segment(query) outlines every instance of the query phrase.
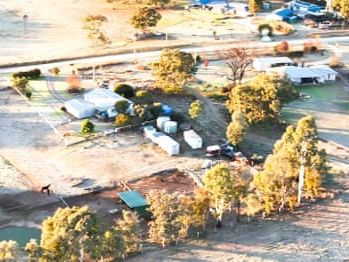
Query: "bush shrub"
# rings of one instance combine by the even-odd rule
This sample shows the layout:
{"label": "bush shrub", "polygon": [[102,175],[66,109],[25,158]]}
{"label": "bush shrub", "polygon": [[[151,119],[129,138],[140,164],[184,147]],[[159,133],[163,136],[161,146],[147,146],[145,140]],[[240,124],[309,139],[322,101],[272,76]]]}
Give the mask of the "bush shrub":
{"label": "bush shrub", "polygon": [[141,119],[144,119],[146,115],[146,107],[142,105],[138,104],[134,106],[134,111],[136,116]]}
{"label": "bush shrub", "polygon": [[124,84],[117,84],[114,88],[114,92],[117,93],[122,96],[126,98],[130,98],[134,96],[134,89],[130,85]]}
{"label": "bush shrub", "polygon": [[83,92],[83,88],[82,88],[79,86],[69,86],[67,90],[69,92],[67,93],[74,94],[79,94]]}
{"label": "bush shrub", "polygon": [[28,88],[26,88],[25,91],[25,96],[29,99],[30,99],[32,95],[32,91]]}
{"label": "bush shrub", "polygon": [[12,80],[12,85],[13,87],[18,89],[20,92],[24,92],[26,89],[28,85],[28,79],[24,77],[12,77],[11,82]]}
{"label": "bush shrub", "polygon": [[81,122],[81,128],[80,132],[83,134],[89,134],[93,132],[94,130],[95,125],[88,119],[86,119]]}
{"label": "bush shrub", "polygon": [[283,41],[279,43],[274,47],[275,52],[278,53],[284,53],[288,51],[289,49],[289,45],[287,41]]}
{"label": "bush shrub", "polygon": [[172,120],[178,122],[179,124],[184,122],[186,120],[184,115],[182,113],[178,112],[174,112],[171,117]]}
{"label": "bush shrub", "polygon": [[148,91],[144,90],[137,90],[135,95],[136,95],[137,98],[144,98],[149,96],[149,95]]}
{"label": "bush shrub", "polygon": [[121,101],[116,102],[115,106],[115,110],[119,113],[124,113],[122,114],[126,113],[129,107],[129,105],[128,101],[124,100],[119,100]]}
{"label": "bush shrub", "polygon": [[65,106],[61,106],[60,109],[61,111],[66,112],[67,112],[67,110]]}
{"label": "bush shrub", "polygon": [[115,120],[115,124],[118,128],[119,127],[126,125],[130,123],[130,118],[129,116],[122,113],[120,114],[118,114]]}
{"label": "bush shrub", "polygon": [[53,75],[58,76],[60,72],[60,69],[57,67],[53,67],[55,68],[50,69],[50,71]]}
{"label": "bush shrub", "polygon": [[269,30],[268,36],[272,36],[273,34],[273,29],[271,25],[264,23],[265,24],[260,24],[258,27],[259,34],[262,35],[262,32],[265,30]]}
{"label": "bush shrub", "polygon": [[41,72],[40,69],[32,69],[34,70],[24,71],[20,71],[16,73],[15,73],[11,76],[14,78],[21,78],[36,79],[40,77],[41,76]]}
{"label": "bush shrub", "polygon": [[163,110],[162,109],[162,104],[158,102],[154,102],[153,104],[148,106],[148,109],[150,113],[151,113],[154,118],[156,118],[162,115]]}

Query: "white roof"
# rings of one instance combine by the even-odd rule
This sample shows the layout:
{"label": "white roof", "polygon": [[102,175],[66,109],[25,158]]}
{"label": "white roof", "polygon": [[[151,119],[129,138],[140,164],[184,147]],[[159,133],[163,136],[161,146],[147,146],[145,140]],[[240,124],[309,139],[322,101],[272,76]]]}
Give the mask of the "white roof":
{"label": "white roof", "polygon": [[70,106],[80,110],[93,110],[96,108],[93,105],[81,99],[72,99],[67,101],[63,104],[66,106]]}
{"label": "white roof", "polygon": [[91,104],[81,99],[72,99],[65,102],[64,105],[69,113],[79,119],[93,116],[95,112],[95,107]]}
{"label": "white roof", "polygon": [[257,57],[259,58],[255,58],[254,61],[258,61],[260,63],[264,64],[268,64],[285,63],[293,63],[293,62],[290,58],[286,57]]}
{"label": "white roof", "polygon": [[97,88],[85,94],[84,95],[84,99],[88,102],[93,104],[97,107],[102,108],[107,108],[112,107],[116,104],[115,103],[121,100],[125,100],[131,103],[130,101],[116,93],[108,89]]}
{"label": "white roof", "polygon": [[203,139],[193,130],[186,130],[188,131],[184,131],[183,134],[184,138],[187,139]]}
{"label": "white roof", "polygon": [[292,79],[295,78],[321,78],[321,76],[319,73],[315,72],[309,68],[305,67],[285,66],[281,67],[271,68],[268,69],[269,72],[276,72],[286,74],[288,78]]}
{"label": "white roof", "polygon": [[337,72],[330,67],[326,65],[317,65],[315,66],[311,66],[310,69],[315,72],[322,75],[327,74],[335,74],[336,76]]}

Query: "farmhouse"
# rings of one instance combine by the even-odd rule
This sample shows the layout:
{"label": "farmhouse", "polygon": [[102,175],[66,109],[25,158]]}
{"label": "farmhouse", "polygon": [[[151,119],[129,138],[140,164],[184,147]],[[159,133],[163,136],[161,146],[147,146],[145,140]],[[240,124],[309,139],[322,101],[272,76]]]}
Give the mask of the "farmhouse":
{"label": "farmhouse", "polygon": [[285,66],[283,67],[271,68],[267,70],[269,74],[270,73],[275,72],[281,75],[285,75],[288,78],[296,85],[305,84],[309,84],[324,83],[325,81],[322,75],[316,72],[316,71],[306,67]]}
{"label": "farmhouse", "polygon": [[65,109],[66,107],[66,111],[78,119],[81,119],[91,117],[95,114],[96,108],[91,104],[87,102],[82,99],[72,99],[68,101],[67,100],[64,104]]}
{"label": "farmhouse", "polygon": [[97,109],[102,110],[106,110],[112,107],[114,107],[117,102],[122,100],[126,100],[130,104],[130,108],[131,110],[132,102],[108,89],[97,88],[99,89],[94,89],[83,96],[85,101],[90,103],[94,105]]}
{"label": "farmhouse", "polygon": [[331,82],[336,81],[337,76],[337,72],[328,66],[326,65],[318,65],[316,66],[311,66],[310,69],[311,70],[316,73],[320,75],[321,75],[323,81],[327,82]]}

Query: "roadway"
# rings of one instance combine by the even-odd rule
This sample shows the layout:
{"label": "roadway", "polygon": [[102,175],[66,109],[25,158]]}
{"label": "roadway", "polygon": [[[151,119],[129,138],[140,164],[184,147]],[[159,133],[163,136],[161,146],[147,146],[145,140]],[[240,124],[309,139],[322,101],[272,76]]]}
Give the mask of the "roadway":
{"label": "roadway", "polygon": [[[19,71],[24,71],[29,70],[34,68],[38,68],[43,71],[46,71],[54,67],[59,67],[68,66],[73,64],[94,65],[105,64],[113,62],[121,62],[139,60],[153,60],[159,56],[161,51],[160,50],[156,51],[151,51],[139,53],[129,53],[112,55],[100,56],[86,58],[67,60],[63,60],[59,62],[55,62],[36,65],[19,66],[4,68],[0,68],[0,73],[11,73]],[[232,44],[214,45],[203,47],[195,47],[183,48],[180,50],[187,52],[195,54],[196,53],[206,53],[215,52],[223,50],[234,47],[242,47],[250,49],[261,48],[271,48],[275,46],[278,42],[272,42],[251,41],[237,44]],[[314,41],[319,42],[324,45],[339,43],[344,42],[349,42],[349,36],[345,36],[341,37],[330,37],[314,39]],[[295,39],[291,40],[287,40],[290,46],[299,45],[303,45],[304,41],[309,41],[309,39]]]}

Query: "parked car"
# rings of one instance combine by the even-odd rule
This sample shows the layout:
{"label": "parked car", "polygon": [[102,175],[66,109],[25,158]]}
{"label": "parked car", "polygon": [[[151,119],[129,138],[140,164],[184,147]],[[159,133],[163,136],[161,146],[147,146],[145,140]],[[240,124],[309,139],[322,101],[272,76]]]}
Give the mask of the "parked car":
{"label": "parked car", "polygon": [[116,112],[115,108],[111,107],[106,110],[97,110],[96,114],[95,115],[96,118],[102,121],[110,121],[114,120],[118,113]]}
{"label": "parked car", "polygon": [[225,156],[231,159],[235,158],[234,157],[234,147],[226,140],[221,140],[220,143],[220,151],[221,149],[220,154],[223,156]]}
{"label": "parked car", "polygon": [[98,81],[97,79],[97,86],[100,88],[108,89],[109,87],[109,81],[108,79],[104,79],[104,80],[99,79]]}
{"label": "parked car", "polygon": [[320,29],[324,29],[326,30],[330,29],[330,28],[333,23],[329,21],[323,21],[325,22],[321,22],[318,24],[318,28]]}
{"label": "parked car", "polygon": [[304,16],[304,20],[311,20],[315,22],[316,23],[324,22],[325,21],[329,21],[333,19],[333,16],[331,15],[325,14],[317,15],[311,14],[307,14]]}
{"label": "parked car", "polygon": [[211,145],[206,148],[206,156],[209,157],[216,157],[220,156],[221,148],[219,145]]}

